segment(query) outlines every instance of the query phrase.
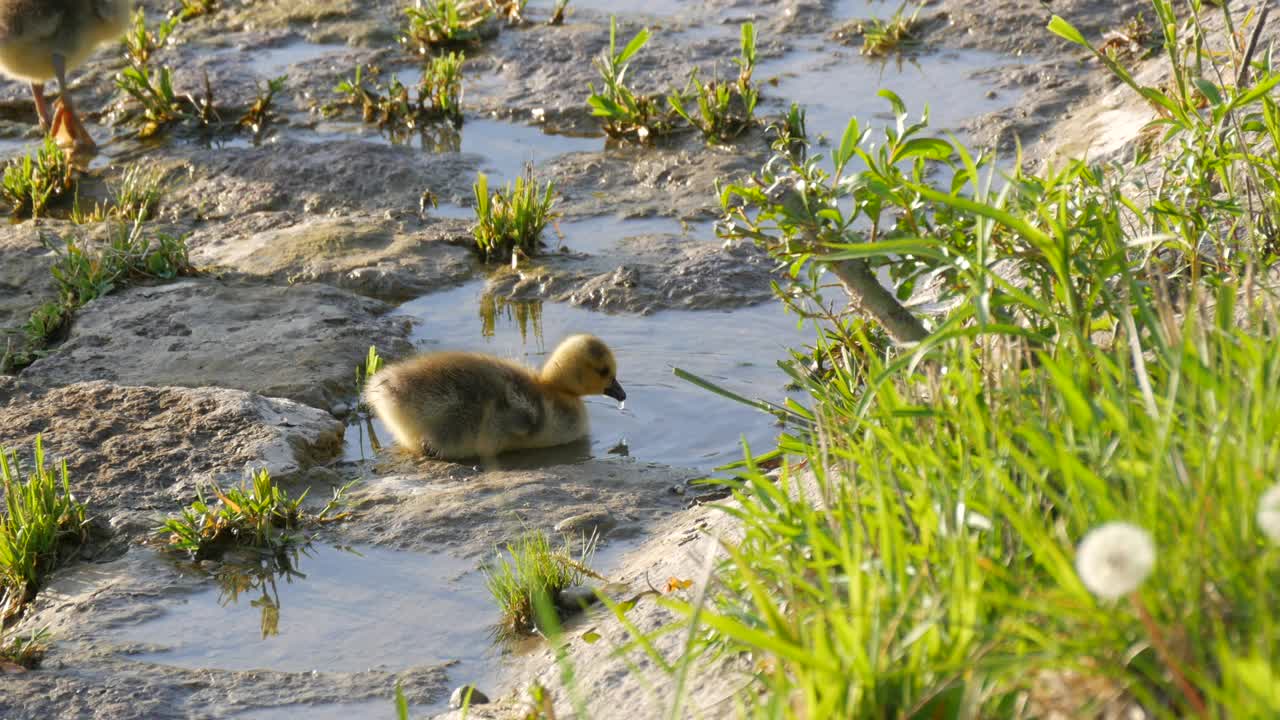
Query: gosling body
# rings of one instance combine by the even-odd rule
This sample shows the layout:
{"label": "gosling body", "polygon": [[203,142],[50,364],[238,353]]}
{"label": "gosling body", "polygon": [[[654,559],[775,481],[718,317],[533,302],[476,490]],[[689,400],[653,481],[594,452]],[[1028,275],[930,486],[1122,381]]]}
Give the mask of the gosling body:
{"label": "gosling body", "polygon": [[414,452],[447,459],[490,458],[511,450],[551,447],[585,438],[590,428],[583,396],[602,394],[622,401],[627,396],[616,378],[616,360],[606,345],[594,336],[578,335],[564,340],[539,372],[513,362],[478,353],[448,352],[426,354],[386,367],[370,379],[364,398],[402,447]]}
{"label": "gosling body", "polygon": [[[56,137],[69,137],[77,146],[92,148],[93,142],[77,116],[67,89],[66,72],[84,63],[98,46],[121,36],[128,26],[131,10],[131,0],[0,0],[0,72],[30,83],[41,125]],[[61,96],[58,109],[51,115],[44,97],[44,83],[58,79]]]}

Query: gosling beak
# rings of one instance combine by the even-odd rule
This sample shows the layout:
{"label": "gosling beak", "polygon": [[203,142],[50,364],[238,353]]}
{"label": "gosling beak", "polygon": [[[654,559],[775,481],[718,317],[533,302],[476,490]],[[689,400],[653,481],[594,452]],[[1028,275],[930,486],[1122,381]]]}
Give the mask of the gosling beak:
{"label": "gosling beak", "polygon": [[604,390],[603,394],[618,401],[625,401],[627,396],[625,391],[615,378],[611,384]]}

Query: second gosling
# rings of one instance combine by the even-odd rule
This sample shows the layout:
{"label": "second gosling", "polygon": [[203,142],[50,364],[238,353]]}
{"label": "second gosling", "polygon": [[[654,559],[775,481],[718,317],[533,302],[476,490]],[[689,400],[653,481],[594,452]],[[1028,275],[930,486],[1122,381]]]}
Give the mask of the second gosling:
{"label": "second gosling", "polygon": [[623,402],[627,395],[617,379],[617,365],[613,353],[603,341],[591,335],[574,335],[562,341],[539,372],[516,363],[480,353],[446,352],[425,354],[386,367],[371,378],[363,397],[404,449],[444,459],[490,458],[509,450],[549,447],[573,442],[586,436],[590,425],[583,397],[601,394]]}

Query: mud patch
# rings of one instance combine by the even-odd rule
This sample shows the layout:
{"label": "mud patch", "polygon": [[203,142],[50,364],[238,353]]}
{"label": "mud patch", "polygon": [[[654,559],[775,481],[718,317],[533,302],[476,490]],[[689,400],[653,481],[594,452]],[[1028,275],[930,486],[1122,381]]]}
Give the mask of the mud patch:
{"label": "mud patch", "polygon": [[272,287],[240,282],[198,278],[162,286],[134,288],[90,303],[76,317],[67,340],[48,356],[28,367],[20,377],[36,385],[55,386],[92,378],[127,384],[227,387],[296,400],[327,409],[354,396],[353,370],[374,343],[390,358],[408,351],[405,322],[383,317],[388,305],[319,284]]}

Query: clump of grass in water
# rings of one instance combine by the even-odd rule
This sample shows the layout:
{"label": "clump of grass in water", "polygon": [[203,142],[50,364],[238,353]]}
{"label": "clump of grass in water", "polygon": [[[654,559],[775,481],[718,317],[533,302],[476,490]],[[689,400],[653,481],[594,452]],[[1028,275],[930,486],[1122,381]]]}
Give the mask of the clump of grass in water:
{"label": "clump of grass in water", "polygon": [[47,464],[41,436],[37,436],[31,469],[24,480],[23,469],[16,452],[0,447],[0,484],[4,491],[4,515],[0,519],[0,626],[20,611],[23,605],[34,597],[42,581],[86,536],[86,508],[71,493],[65,460],[57,472]]}
{"label": "clump of grass in water", "polygon": [[414,5],[406,8],[407,24],[401,37],[402,44],[416,54],[428,56],[434,48],[470,42],[480,38],[478,28],[491,16],[493,11],[487,0],[415,0]]}
{"label": "clump of grass in water", "polygon": [[918,42],[913,34],[919,24],[918,16],[922,6],[917,6],[911,14],[904,14],[907,3],[903,2],[888,20],[875,18],[855,23],[852,28],[853,34],[862,36],[861,55],[873,57],[881,57]]}
{"label": "clump of grass in water", "polygon": [[206,130],[218,123],[219,119],[213,103],[213,92],[206,72],[203,97],[197,97],[189,93],[181,96],[175,91],[172,81],[172,70],[166,66],[153,69],[150,64],[153,54],[168,44],[179,21],[176,17],[160,23],[158,31],[153,32],[147,27],[144,10],[139,9],[134,15],[134,28],[126,35],[124,43],[129,66],[115,76],[115,87],[126,96],[133,99],[142,111],[122,114],[126,122],[136,122],[139,126],[139,138],[152,137],[169,126],[184,122],[192,122]]}
{"label": "clump of grass in water", "polygon": [[0,672],[9,671],[17,672],[37,668],[48,649],[51,633],[47,627],[35,628],[27,636],[12,636],[6,640],[3,629],[0,629]]}
{"label": "clump of grass in water", "polygon": [[0,192],[15,217],[40,217],[52,202],[67,195],[76,184],[74,169],[52,137],[47,137],[35,155],[9,161],[5,166]]}
{"label": "clump of grass in water", "polygon": [[258,470],[253,475],[251,483],[223,490],[215,485],[210,488],[215,500],[211,502],[198,490],[196,500],[176,517],[167,518],[154,532],[154,536],[165,541],[168,547],[185,552],[197,559],[207,558],[232,547],[247,547],[273,551],[298,545],[304,540],[294,533],[300,531],[305,524],[335,519],[329,515],[341,504],[346,487],[335,490],[333,499],[317,514],[309,515],[300,508],[308,492],[294,499],[271,478],[267,470]]}
{"label": "clump of grass in water", "polygon": [[556,0],[553,10],[547,21],[548,24],[554,26],[562,25],[566,16],[566,11],[569,4],[570,0]]}
{"label": "clump of grass in water", "polygon": [[526,168],[524,175],[516,179],[514,186],[508,184],[501,190],[490,193],[487,175],[479,173],[473,188],[477,221],[472,230],[479,251],[486,262],[514,260],[518,253],[531,258],[540,248],[541,236],[546,224],[558,217],[553,211],[554,202],[554,183],[550,181],[540,190],[530,168]]}
{"label": "clump of grass in water", "polygon": [[257,137],[269,126],[274,116],[272,109],[275,96],[284,90],[288,79],[287,74],[268,80],[265,86],[260,86],[258,94],[254,102],[238,122],[239,126],[247,130]]}
{"label": "clump of grass in water", "polygon": [[[718,144],[734,138],[750,127],[754,119],[754,111],[760,93],[751,81],[756,59],[755,29],[753,23],[744,23],[741,28],[741,57],[734,59],[740,70],[736,82],[700,81],[695,67],[684,92],[672,92],[667,98],[672,110],[700,131],[710,144]],[[685,109],[689,99],[695,100],[696,113]]]}
{"label": "clump of grass in water", "polygon": [[511,635],[531,633],[536,630],[539,604],[545,607],[554,607],[556,598],[567,589],[580,586],[588,575],[593,575],[588,566],[595,549],[595,536],[585,541],[578,559],[574,559],[568,538],[561,549],[554,549],[546,534],[540,531],[531,531],[506,546],[506,554],[499,552],[495,564],[485,570],[486,586],[501,614],[500,632]]}
{"label": "clump of grass in water", "polygon": [[645,143],[672,130],[670,115],[663,109],[660,96],[639,94],[628,85],[626,76],[631,60],[649,40],[651,34],[647,28],[638,32],[626,46],[619,51],[617,47],[617,19],[611,16],[609,48],[592,62],[604,81],[599,93],[592,84],[588,84],[590,94],[587,100],[593,115],[602,119],[604,132],[613,138]]}
{"label": "clump of grass in water", "polygon": [[181,0],[182,8],[178,11],[177,18],[184,21],[207,15],[212,14],[218,10],[218,0]]}
{"label": "clump of grass in water", "polygon": [[387,86],[375,81],[380,72],[376,67],[368,67],[368,77],[375,80],[372,87],[367,84],[365,66],[357,66],[352,77],[341,82],[333,89],[338,99],[321,110],[327,116],[332,117],[341,113],[344,108],[351,107],[359,109],[363,120],[391,133],[394,138],[419,129],[432,120],[445,119],[456,124],[462,122],[462,66],[466,58],[462,53],[452,52],[431,59],[425,68],[417,90],[417,99],[412,99],[408,88],[393,76]]}

